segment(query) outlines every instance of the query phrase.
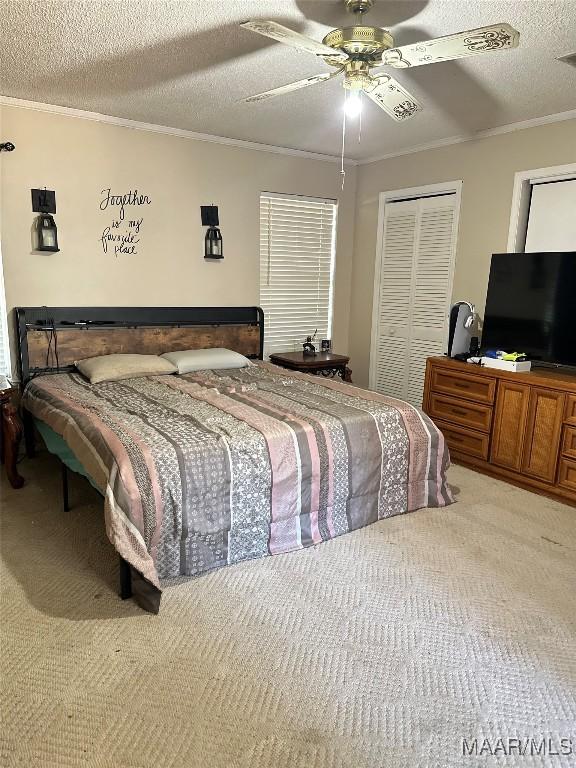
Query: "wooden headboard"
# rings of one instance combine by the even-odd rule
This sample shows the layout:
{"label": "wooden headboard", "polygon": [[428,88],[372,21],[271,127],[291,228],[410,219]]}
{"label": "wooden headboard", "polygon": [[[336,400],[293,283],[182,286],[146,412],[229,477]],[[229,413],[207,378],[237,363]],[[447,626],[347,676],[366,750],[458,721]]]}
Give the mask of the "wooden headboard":
{"label": "wooden headboard", "polygon": [[263,311],[258,307],[56,307],[19,307],[15,309],[20,375],[23,386],[34,375],[71,370],[75,360],[98,355],[117,353],[160,354],[170,351],[216,347],[228,348],[254,359],[263,359],[264,319]]}

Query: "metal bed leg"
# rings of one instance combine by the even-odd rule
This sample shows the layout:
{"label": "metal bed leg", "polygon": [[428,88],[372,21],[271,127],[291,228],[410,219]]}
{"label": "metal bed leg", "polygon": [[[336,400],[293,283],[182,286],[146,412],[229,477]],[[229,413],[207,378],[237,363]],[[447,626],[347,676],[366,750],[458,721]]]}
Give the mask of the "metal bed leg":
{"label": "metal bed leg", "polygon": [[35,449],[34,422],[33,422],[32,415],[24,407],[22,410],[22,417],[26,454],[28,458],[34,458],[36,454]]}
{"label": "metal bed leg", "polygon": [[66,513],[70,510],[69,502],[68,485],[68,474],[66,465],[62,461],[61,465],[62,469],[62,486],[63,508]]}
{"label": "metal bed leg", "polygon": [[[120,556],[120,567],[119,571],[120,579],[120,596],[123,601],[132,597],[132,584],[131,569],[129,564],[125,559]],[[62,487],[63,507],[64,511],[68,512],[70,508],[69,503],[68,480],[68,472],[67,467],[62,461],[61,465],[62,475]]]}
{"label": "metal bed leg", "polygon": [[131,571],[129,563],[125,559],[120,556],[120,596],[123,601],[132,597],[132,586]]}

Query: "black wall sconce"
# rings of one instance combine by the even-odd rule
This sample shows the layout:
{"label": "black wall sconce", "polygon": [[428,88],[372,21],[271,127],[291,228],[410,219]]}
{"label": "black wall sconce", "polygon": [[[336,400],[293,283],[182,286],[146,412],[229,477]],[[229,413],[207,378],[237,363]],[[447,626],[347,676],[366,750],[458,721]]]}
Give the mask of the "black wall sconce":
{"label": "black wall sconce", "polygon": [[205,238],[205,250],[204,259],[223,259],[223,245],[222,236],[219,227],[218,206],[201,206],[201,215],[202,225],[208,227]]}
{"label": "black wall sconce", "polygon": [[56,208],[55,191],[44,189],[31,189],[33,212],[40,213],[35,222],[36,240],[34,246],[34,250],[48,252],[59,252],[57,233],[57,227],[52,214],[56,213]]}

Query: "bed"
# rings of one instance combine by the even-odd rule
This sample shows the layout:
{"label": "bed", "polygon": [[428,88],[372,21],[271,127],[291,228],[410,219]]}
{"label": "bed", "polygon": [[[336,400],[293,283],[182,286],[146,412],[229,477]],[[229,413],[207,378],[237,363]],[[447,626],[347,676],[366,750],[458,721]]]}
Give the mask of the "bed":
{"label": "bed", "polygon": [[[258,308],[87,309],[19,308],[17,312],[28,443],[34,418],[48,446],[72,468],[85,474],[103,496],[107,535],[134,577],[134,598],[147,610],[158,612],[163,583],[179,576],[194,577],[213,569],[255,558],[313,546],[376,521],[424,507],[441,507],[453,502],[446,478],[449,456],[442,434],[422,412],[406,403],[338,381],[287,371],[262,361],[264,317]],[[70,365],[78,357],[114,351],[144,352],[222,345],[249,356],[254,362],[246,368],[144,377],[92,385]]]}

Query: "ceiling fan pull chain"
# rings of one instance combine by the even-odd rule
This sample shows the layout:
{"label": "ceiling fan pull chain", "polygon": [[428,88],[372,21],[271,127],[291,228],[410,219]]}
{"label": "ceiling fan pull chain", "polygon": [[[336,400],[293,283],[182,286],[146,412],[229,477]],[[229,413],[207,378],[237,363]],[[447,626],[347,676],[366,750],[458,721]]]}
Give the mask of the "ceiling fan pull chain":
{"label": "ceiling fan pull chain", "polygon": [[[341,180],[342,178],[341,190],[344,190],[345,178],[346,173],[344,166],[345,144],[346,122],[346,112],[344,109],[343,113],[342,134],[341,162]],[[347,101],[348,95],[346,92],[345,98],[345,102]]]}

